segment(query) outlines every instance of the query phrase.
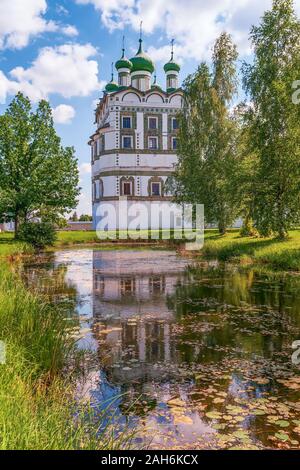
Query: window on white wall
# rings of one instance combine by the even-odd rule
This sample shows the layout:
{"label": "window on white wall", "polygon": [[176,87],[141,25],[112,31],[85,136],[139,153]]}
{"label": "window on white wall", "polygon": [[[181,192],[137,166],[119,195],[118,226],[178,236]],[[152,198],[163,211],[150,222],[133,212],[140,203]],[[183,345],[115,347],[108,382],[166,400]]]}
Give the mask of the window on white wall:
{"label": "window on white wall", "polygon": [[122,186],[123,184],[123,195],[126,196],[132,196],[132,183],[130,180],[129,182],[123,181]]}
{"label": "window on white wall", "polygon": [[151,185],[151,195],[154,196],[161,196],[161,183],[159,182],[152,182]]}
{"label": "window on white wall", "polygon": [[158,127],[158,118],[156,117],[149,117],[148,120],[148,128],[152,130],[156,130]]}
{"label": "window on white wall", "polygon": [[100,182],[98,179],[95,183],[96,186],[95,191],[95,198],[98,200],[100,197]]}
{"label": "window on white wall", "polygon": [[133,147],[132,143],[133,141],[132,136],[123,136],[123,148],[128,149],[134,148]]}
{"label": "window on white wall", "polygon": [[132,121],[130,116],[124,116],[122,119],[122,127],[125,129],[131,129],[132,127]]}
{"label": "window on white wall", "polygon": [[172,118],[172,128],[173,130],[177,130],[178,128],[178,122],[177,118]]}
{"label": "window on white wall", "polygon": [[177,139],[178,138],[174,137],[172,139],[172,149],[175,150],[177,149]]}
{"label": "window on white wall", "polygon": [[157,150],[158,148],[158,137],[149,137],[148,142],[149,149],[153,150]]}

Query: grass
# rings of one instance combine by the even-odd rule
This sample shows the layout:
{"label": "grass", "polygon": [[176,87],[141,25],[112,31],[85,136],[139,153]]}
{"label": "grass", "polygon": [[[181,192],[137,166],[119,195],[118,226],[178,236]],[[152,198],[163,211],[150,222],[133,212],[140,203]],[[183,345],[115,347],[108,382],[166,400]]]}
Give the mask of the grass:
{"label": "grass", "polygon": [[[65,246],[77,244],[98,244],[102,242],[113,242],[114,240],[110,234],[106,236],[106,232],[103,232],[104,239],[100,240],[97,235],[96,231],[76,231],[72,232],[64,231],[59,231],[57,234],[56,246]],[[143,230],[138,233],[137,241],[141,243],[146,242],[160,243],[161,241],[169,239],[169,231],[165,230],[154,230],[149,234],[148,230]],[[116,238],[119,241],[126,243],[135,241],[134,236],[136,232],[132,232],[130,237],[128,237],[128,231],[117,231]],[[172,233],[171,236],[173,238]]]}
{"label": "grass", "polygon": [[0,260],[4,258],[7,258],[11,256],[13,257],[17,257],[25,253],[27,253],[32,252],[32,251],[31,247],[30,247],[24,243],[18,242],[15,241],[12,233],[0,233]]}
{"label": "grass", "polygon": [[109,426],[104,432],[98,433],[102,421],[101,417],[95,418],[88,404],[80,412],[74,398],[75,380],[78,365],[82,359],[82,354],[77,351],[75,341],[70,333],[72,326],[61,311],[38,296],[26,290],[22,282],[12,270],[5,257],[16,257],[29,247],[14,242],[11,236],[0,235],[0,339],[5,344],[6,354],[5,364],[0,364],[0,450],[15,449],[63,449],[67,450],[84,449],[117,449],[126,447],[130,438],[126,432],[116,440],[113,427]]}
{"label": "grass", "polygon": [[202,253],[204,256],[221,260],[226,261],[234,259],[244,263],[248,263],[267,264],[276,269],[300,271],[300,230],[294,230],[289,233],[289,239],[282,241],[277,239],[271,238],[262,239],[262,238],[241,237],[238,230],[231,230],[225,236],[221,236],[215,231],[207,231],[205,239],[205,244]]}

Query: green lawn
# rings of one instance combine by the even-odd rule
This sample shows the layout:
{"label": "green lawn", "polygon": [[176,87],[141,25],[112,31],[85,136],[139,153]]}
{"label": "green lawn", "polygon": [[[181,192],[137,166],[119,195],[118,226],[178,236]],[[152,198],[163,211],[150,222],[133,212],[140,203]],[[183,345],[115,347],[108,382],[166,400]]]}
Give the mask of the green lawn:
{"label": "green lawn", "polygon": [[250,238],[240,237],[238,230],[231,230],[225,236],[221,236],[215,231],[210,231],[206,233],[205,244],[202,252],[204,256],[215,258],[226,261],[233,259],[237,259],[243,262],[252,262],[262,264],[268,264],[274,268],[285,270],[300,270],[300,230],[290,231],[288,240],[282,241],[271,238],[262,239],[260,238]]}
{"label": "green lawn", "polygon": [[[56,246],[68,245],[75,244],[80,244],[99,243],[102,241],[113,241],[113,239],[108,236],[103,232],[103,235],[106,237],[101,241],[97,236],[96,231],[80,231],[76,232],[60,231],[57,235],[57,239]],[[138,241],[142,242],[151,239],[148,234],[148,230],[142,230],[139,234]],[[157,230],[152,232],[156,238],[161,238],[168,237],[168,231],[161,231]],[[127,231],[118,231],[116,238],[126,241],[128,240],[127,235]],[[133,237],[131,241],[134,241]],[[155,243],[155,239],[152,239]]]}

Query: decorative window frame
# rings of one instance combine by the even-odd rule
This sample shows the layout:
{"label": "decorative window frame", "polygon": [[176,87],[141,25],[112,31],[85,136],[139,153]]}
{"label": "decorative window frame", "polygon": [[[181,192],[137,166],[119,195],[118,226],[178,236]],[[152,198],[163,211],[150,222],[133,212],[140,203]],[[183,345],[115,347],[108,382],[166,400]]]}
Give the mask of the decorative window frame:
{"label": "decorative window frame", "polygon": [[[157,176],[155,176],[148,179],[148,193],[149,197],[156,199],[155,198],[161,199],[160,198],[164,197],[164,181],[161,177]],[[160,185],[160,195],[153,195],[152,192],[152,184],[155,183],[159,183]]]}
{"label": "decorative window frame", "polygon": [[[157,131],[159,126],[159,123],[158,116],[148,116],[148,130],[151,131]],[[155,120],[156,124],[155,128],[150,127],[150,120],[153,119]]]}
{"label": "decorative window frame", "polygon": [[[130,115],[123,115],[122,118],[122,129],[125,130],[129,129],[133,129],[133,117]],[[130,121],[130,127],[125,127],[124,124],[124,119],[129,119]]]}
{"label": "decorative window frame", "polygon": [[[120,179],[120,195],[123,196],[131,197],[135,195],[135,180],[133,176],[131,176],[127,177],[125,176]],[[131,192],[130,196],[124,194],[124,183],[130,183],[131,185]]]}
{"label": "decorative window frame", "polygon": [[103,180],[100,178],[95,178],[92,183],[92,190],[93,194],[92,195],[93,203],[96,203],[101,201],[101,200],[104,196],[104,187]]}
{"label": "decorative window frame", "polygon": [[[158,136],[153,135],[149,135],[148,138],[148,150],[152,150],[155,151],[159,150],[159,140]],[[156,146],[155,147],[151,147],[150,144],[150,139],[155,139],[156,142]]]}
{"label": "decorative window frame", "polygon": [[[178,119],[176,116],[172,116],[171,121],[171,125],[172,131],[177,131],[179,127],[178,126],[179,126]],[[177,127],[174,127],[174,121],[176,121],[177,122]]]}
{"label": "decorative window frame", "polygon": [[[177,151],[178,147],[178,137],[176,136],[172,136],[171,139],[171,147],[173,151]],[[174,141],[176,141],[176,145],[174,148]]]}
{"label": "decorative window frame", "polygon": [[[133,142],[133,135],[127,134],[129,135],[126,134],[122,135],[122,149],[128,150],[132,150],[134,149]],[[130,138],[131,142],[131,146],[129,147],[125,147],[124,143],[124,139],[126,138]]]}

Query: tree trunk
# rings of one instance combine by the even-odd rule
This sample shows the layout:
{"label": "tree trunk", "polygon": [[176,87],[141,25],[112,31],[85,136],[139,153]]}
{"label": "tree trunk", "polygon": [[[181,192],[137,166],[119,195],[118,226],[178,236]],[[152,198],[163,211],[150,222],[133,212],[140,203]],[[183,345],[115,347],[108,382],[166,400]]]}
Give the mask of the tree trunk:
{"label": "tree trunk", "polygon": [[224,220],[219,220],[218,225],[218,227],[220,235],[225,235],[226,233],[226,226]]}
{"label": "tree trunk", "polygon": [[280,240],[283,240],[287,238],[288,237],[288,233],[287,232],[283,226],[281,226],[278,231],[278,236]]}
{"label": "tree trunk", "polygon": [[14,229],[14,234],[16,240],[18,237],[19,221],[19,215],[16,213],[14,221],[15,226]]}

